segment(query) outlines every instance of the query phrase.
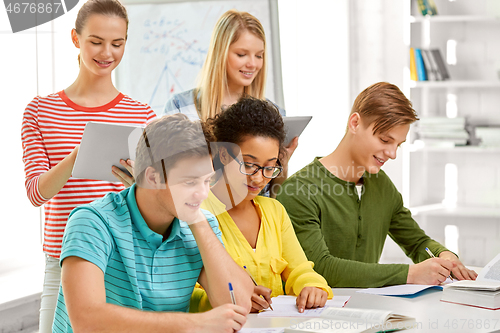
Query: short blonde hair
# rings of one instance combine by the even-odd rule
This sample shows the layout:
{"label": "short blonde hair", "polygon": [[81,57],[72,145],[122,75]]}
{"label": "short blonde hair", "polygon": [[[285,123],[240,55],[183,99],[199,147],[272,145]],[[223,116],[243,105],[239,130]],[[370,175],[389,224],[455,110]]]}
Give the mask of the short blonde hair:
{"label": "short blonde hair", "polygon": [[202,120],[213,117],[221,111],[223,97],[228,85],[227,80],[227,73],[226,69],[227,65],[228,52],[230,45],[237,41],[243,32],[248,31],[263,41],[264,45],[263,64],[260,70],[250,86],[244,88],[244,94],[260,99],[264,98],[266,77],[267,58],[265,32],[259,20],[249,13],[233,10],[229,10],[221,16],[216,24],[211,38],[210,45],[205,62],[200,73],[199,82],[194,94],[194,101],[199,114]]}

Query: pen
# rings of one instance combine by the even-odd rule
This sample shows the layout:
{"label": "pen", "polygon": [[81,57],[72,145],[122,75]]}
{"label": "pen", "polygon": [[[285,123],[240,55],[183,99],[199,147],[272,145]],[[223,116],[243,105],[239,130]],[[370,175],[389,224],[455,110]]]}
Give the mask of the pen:
{"label": "pen", "polygon": [[[255,280],[252,275],[248,270],[246,266],[243,266],[243,267],[250,277],[255,286],[258,286],[257,282]],[[274,311],[274,310],[271,305],[270,303],[269,306],[272,311]]]}
{"label": "pen", "polygon": [[233,289],[232,285],[229,281],[229,291],[231,298],[233,304],[236,305],[236,302]]}
{"label": "pen", "polygon": [[[432,252],[427,248],[429,247],[426,247],[425,250],[429,255],[431,258],[436,258]],[[450,278],[453,282],[453,279],[451,275],[451,274],[447,277]]]}

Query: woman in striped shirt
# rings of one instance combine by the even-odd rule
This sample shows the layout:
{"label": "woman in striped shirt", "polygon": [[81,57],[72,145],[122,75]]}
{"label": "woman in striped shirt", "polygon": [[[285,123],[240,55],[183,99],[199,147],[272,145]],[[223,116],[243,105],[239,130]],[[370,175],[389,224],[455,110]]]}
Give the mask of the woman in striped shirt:
{"label": "woman in striped shirt", "polygon": [[[79,205],[88,203],[103,196],[110,191],[117,192],[132,184],[133,180],[115,167],[110,171],[118,178],[116,183],[104,181],[71,178],[71,174],[84,128],[87,122],[92,121],[140,126],[145,124],[155,118],[153,110],[147,105],[140,103],[121,93],[114,86],[111,79],[111,72],[121,62],[127,37],[128,19],[125,8],[116,0],[90,0],[83,5],[78,14],[74,28],[71,33],[73,44],[81,50],[78,59],[80,68],[78,76],[73,84],[64,90],[45,97],[36,96],[28,105],[24,113],[22,128],[23,158],[26,176],[25,184],[28,196],[34,207],[44,205],[45,212],[43,249],[46,255],[45,277],[40,310],[40,332],[50,332],[59,288],[61,271],[58,263],[63,235],[68,216],[72,209]],[[124,161],[119,162],[130,170],[130,165]]]}

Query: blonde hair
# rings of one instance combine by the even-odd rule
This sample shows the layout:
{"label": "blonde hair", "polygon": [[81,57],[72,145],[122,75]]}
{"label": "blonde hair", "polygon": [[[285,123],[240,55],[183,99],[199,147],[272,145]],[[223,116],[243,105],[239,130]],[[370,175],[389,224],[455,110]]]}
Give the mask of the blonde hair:
{"label": "blonde hair", "polygon": [[229,10],[221,16],[216,24],[211,37],[210,45],[205,62],[200,73],[198,85],[194,92],[194,101],[200,117],[203,120],[213,117],[221,111],[223,97],[228,85],[227,80],[227,61],[230,45],[237,41],[243,32],[248,31],[263,41],[264,45],[263,63],[262,67],[249,87],[244,87],[244,94],[260,99],[264,98],[266,77],[267,56],[266,47],[266,42],[264,30],[259,20],[249,13],[233,10]]}

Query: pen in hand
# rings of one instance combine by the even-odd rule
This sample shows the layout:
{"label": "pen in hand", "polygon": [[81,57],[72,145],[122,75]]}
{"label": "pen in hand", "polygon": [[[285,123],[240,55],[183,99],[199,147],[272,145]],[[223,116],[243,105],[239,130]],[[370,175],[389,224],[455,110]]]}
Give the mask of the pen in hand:
{"label": "pen in hand", "polygon": [[236,302],[233,289],[232,285],[229,281],[229,291],[231,298],[233,304],[236,305]]}
{"label": "pen in hand", "polygon": [[[258,285],[256,281],[253,277],[251,273],[248,270],[246,266],[243,266],[243,267],[250,277],[255,286],[259,286]],[[273,312],[274,310],[271,305],[272,304],[269,304],[269,307]]]}
{"label": "pen in hand", "polygon": [[[425,250],[429,255],[432,258],[436,258],[432,252],[427,248],[429,247],[426,247]],[[451,279],[452,282],[453,280],[453,279],[451,275],[451,272],[450,275],[447,277]]]}

